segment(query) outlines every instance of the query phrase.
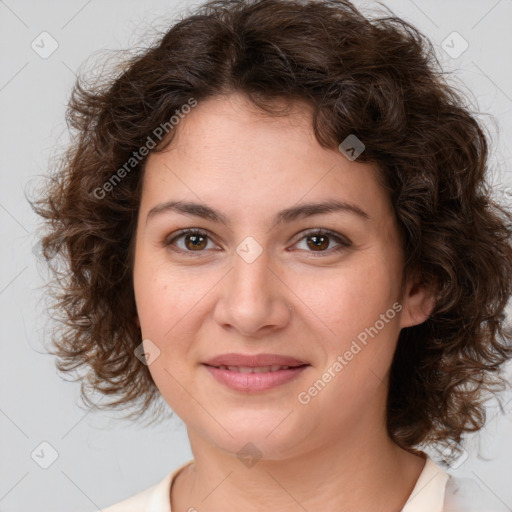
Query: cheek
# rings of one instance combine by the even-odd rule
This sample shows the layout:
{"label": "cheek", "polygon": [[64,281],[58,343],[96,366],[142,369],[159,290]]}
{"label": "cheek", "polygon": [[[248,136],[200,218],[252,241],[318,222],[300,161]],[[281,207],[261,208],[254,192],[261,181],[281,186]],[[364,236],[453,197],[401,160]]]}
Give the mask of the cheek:
{"label": "cheek", "polygon": [[366,260],[360,259],[357,264],[343,269],[338,269],[326,278],[321,280],[323,287],[303,286],[302,291],[309,298],[303,301],[319,316],[312,319],[323,334],[322,344],[324,352],[318,371],[318,377],[324,382],[328,382],[316,401],[316,406],[329,408],[329,403],[342,403],[346,409],[339,411],[341,419],[353,412],[363,403],[368,402],[382,386],[392,361],[400,329],[399,325],[401,306],[398,301],[399,286],[396,274],[385,258],[370,257]]}
{"label": "cheek", "polygon": [[[398,287],[394,277],[386,265],[382,264],[341,273],[336,278],[326,279],[322,293],[310,293],[308,297],[310,309],[318,313],[318,318],[310,317],[323,334],[322,344],[324,356],[318,367],[318,372],[305,389],[301,404],[310,401],[311,409],[319,414],[326,409],[332,410],[332,425],[339,425],[363,413],[363,404],[369,404],[376,396],[384,400],[386,376],[392,362],[398,336],[401,305],[397,300]],[[310,326],[311,332],[316,332],[315,326]],[[333,404],[340,404],[338,409]],[[302,291],[307,292],[306,286]]]}
{"label": "cheek", "polygon": [[184,272],[178,272],[164,263],[158,263],[154,258],[146,257],[142,251],[140,257],[136,262],[134,269],[134,291],[138,314],[143,334],[147,336],[152,335],[163,341],[168,330],[181,319],[197,300],[197,296],[202,291],[195,286],[202,283],[197,283],[191,275]]}
{"label": "cheek", "polygon": [[154,258],[145,259],[141,257],[136,264],[134,270],[134,289],[138,315],[143,339],[149,339],[157,346],[161,356],[154,364],[150,365],[150,370],[156,382],[164,380],[166,386],[172,385],[172,379],[166,371],[183,373],[181,369],[186,367],[190,358],[190,352],[193,348],[191,341],[195,333],[201,326],[201,318],[197,315],[201,310],[201,300],[212,286],[207,280],[194,277],[194,272],[190,269],[174,269],[165,263],[155,262]]}
{"label": "cheek", "polygon": [[[372,326],[392,307],[399,297],[399,281],[395,270],[391,268],[384,258],[367,256],[367,258],[359,258],[356,264],[331,270],[322,276],[317,275],[297,280],[297,294],[303,301],[306,306],[316,314],[315,318],[322,323],[322,329],[331,334],[327,338],[333,341],[331,345],[337,348],[342,348],[347,342],[356,337],[359,333]],[[387,317],[386,327],[397,323],[396,307]]]}
{"label": "cheek", "polygon": [[189,287],[181,285],[160,269],[154,267],[153,271],[134,273],[134,285],[138,314],[141,326],[142,337],[147,344],[149,339],[150,349],[159,354],[148,367],[156,386],[166,402],[179,415],[190,398],[180,384],[187,382],[189,367],[190,338],[186,333],[192,329],[190,322],[193,316],[189,314],[197,300],[192,295]]}

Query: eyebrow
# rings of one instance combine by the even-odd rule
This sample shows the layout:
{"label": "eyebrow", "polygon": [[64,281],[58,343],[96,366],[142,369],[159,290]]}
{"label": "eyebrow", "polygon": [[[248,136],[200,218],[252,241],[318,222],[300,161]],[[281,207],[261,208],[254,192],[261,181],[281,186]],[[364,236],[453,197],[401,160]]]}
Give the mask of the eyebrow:
{"label": "eyebrow", "polygon": [[[277,213],[274,217],[272,223],[272,228],[280,224],[293,221],[302,218],[328,213],[341,212],[354,214],[364,220],[370,220],[370,216],[360,208],[354,204],[337,200],[329,200],[324,202],[314,203],[307,203],[285,209]],[[171,201],[159,204],[150,209],[146,218],[146,225],[151,218],[164,213],[173,212],[196,217],[215,222],[230,227],[231,224],[228,218],[220,212],[207,205],[198,203],[182,201]]]}

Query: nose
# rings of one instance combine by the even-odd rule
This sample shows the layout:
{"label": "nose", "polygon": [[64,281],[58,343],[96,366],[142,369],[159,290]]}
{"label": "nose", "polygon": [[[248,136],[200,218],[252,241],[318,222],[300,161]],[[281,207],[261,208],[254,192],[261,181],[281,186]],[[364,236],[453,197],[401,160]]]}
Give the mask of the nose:
{"label": "nose", "polygon": [[290,322],[291,314],[291,308],[288,297],[291,292],[287,285],[277,274],[276,270],[273,269],[265,250],[259,257],[249,263],[236,253],[233,259],[233,266],[224,278],[218,289],[219,297],[215,306],[214,319],[222,328],[236,331],[241,335],[248,337],[258,337],[283,328]]}

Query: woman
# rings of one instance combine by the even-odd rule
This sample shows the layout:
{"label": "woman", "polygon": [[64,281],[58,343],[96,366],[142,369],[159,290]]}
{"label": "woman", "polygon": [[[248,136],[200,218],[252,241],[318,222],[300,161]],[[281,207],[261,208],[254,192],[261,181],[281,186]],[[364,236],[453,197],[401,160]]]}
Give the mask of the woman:
{"label": "woman", "polygon": [[68,116],[78,135],[36,210],[50,224],[42,246],[49,262],[61,254],[68,263],[54,307],[64,315],[66,325],[54,341],[61,372],[85,366],[89,387],[110,397],[109,407],[139,406],[129,417],[141,417],[160,396],[186,424],[194,459],[167,475],[160,483],[105,510],[158,512],[240,510],[314,510],[404,512],[468,510],[466,502],[490,511],[488,497],[479,492],[474,497],[425,453],[425,448],[437,448],[448,459],[461,453],[463,436],[484,426],[484,398],[504,384],[499,371],[512,356],[512,335],[505,323],[504,310],[512,291],[512,213],[492,200],[487,186],[488,148],[484,132],[456,92],[444,82],[429,41],[413,27],[397,17],[367,19],[349,1],[221,0],[206,4],[174,26],[153,46],[122,66],[117,77],[89,90],[77,81]]}

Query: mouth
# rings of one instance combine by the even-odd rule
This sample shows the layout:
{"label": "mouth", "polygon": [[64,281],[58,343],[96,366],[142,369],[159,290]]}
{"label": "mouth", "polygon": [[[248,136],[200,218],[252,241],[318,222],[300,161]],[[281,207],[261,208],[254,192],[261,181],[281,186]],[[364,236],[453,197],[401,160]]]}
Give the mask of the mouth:
{"label": "mouth", "polygon": [[284,367],[289,367],[287,368],[302,366],[308,362],[291,356],[276,354],[252,354],[230,353],[221,354],[203,362],[203,364],[214,367],[239,368],[245,369],[247,368],[264,369],[266,372],[271,371],[277,371]]}
{"label": "mouth", "polygon": [[203,364],[211,376],[219,383],[235,391],[245,393],[259,393],[268,391],[279,387],[289,383],[297,378],[306,368],[310,367],[309,363],[296,366],[278,365],[254,366],[230,366],[224,365],[214,366]]}
{"label": "mouth", "polygon": [[234,372],[246,374],[255,373],[271,373],[283,370],[287,370],[292,369],[299,368],[303,366],[307,366],[305,363],[304,365],[294,366],[288,366],[274,365],[251,367],[253,366],[231,366],[223,365],[217,366],[205,365],[211,367]]}

